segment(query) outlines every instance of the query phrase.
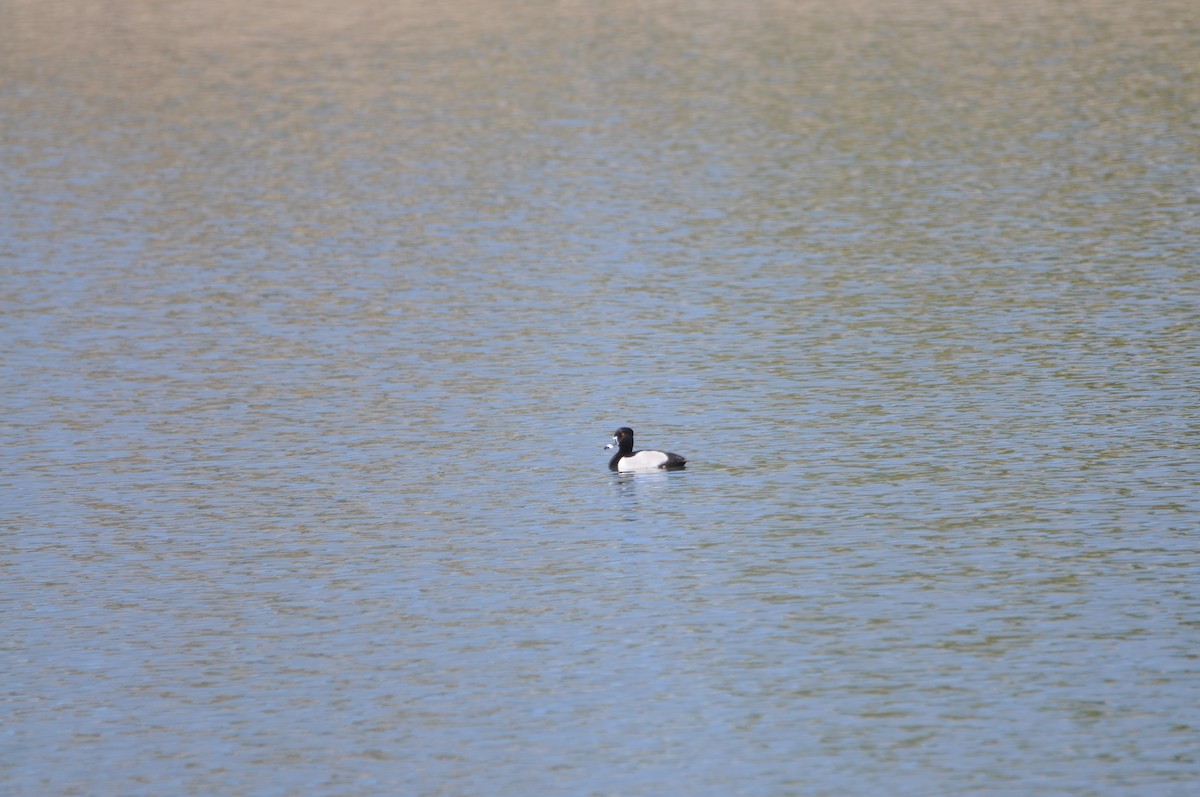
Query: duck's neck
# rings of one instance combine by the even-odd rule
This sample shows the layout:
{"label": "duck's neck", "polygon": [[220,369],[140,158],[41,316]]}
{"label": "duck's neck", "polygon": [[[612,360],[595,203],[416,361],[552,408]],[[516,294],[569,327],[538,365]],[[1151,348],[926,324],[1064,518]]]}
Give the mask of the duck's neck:
{"label": "duck's neck", "polygon": [[623,458],[631,454],[633,448],[632,441],[622,441],[616,453],[612,457],[609,464],[610,470],[617,470],[619,461]]}

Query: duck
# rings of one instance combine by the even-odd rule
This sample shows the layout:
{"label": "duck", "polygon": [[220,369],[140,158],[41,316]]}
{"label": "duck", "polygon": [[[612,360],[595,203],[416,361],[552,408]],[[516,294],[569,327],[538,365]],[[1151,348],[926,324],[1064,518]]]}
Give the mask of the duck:
{"label": "duck", "polygon": [[661,469],[668,470],[685,468],[687,459],[675,453],[651,450],[634,451],[634,431],[628,427],[620,427],[615,432],[611,441],[604,449],[618,448],[616,452],[609,461],[609,470],[616,471],[652,470]]}

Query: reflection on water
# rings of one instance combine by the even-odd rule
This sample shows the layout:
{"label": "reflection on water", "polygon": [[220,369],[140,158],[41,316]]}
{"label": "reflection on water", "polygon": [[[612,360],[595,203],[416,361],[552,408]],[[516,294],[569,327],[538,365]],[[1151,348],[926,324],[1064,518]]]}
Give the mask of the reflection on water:
{"label": "reflection on water", "polygon": [[[285,794],[474,793],[1182,794],[1196,780],[1197,672],[1197,242],[1200,238],[1197,24],[1190,4],[910,2],[576,5],[454,3],[165,4],[11,3],[1,13],[0,424],[7,714],[0,778],[13,795],[274,792]],[[625,423],[687,455],[687,471],[611,474],[597,442]]]}
{"label": "reflection on water", "polygon": [[616,493],[613,504],[616,516],[624,522],[644,522],[648,513],[655,513],[662,508],[662,500],[670,501],[672,496],[678,496],[682,491],[686,496],[686,489],[679,484],[679,480],[685,478],[686,471],[634,471],[630,472],[616,472],[611,474]]}

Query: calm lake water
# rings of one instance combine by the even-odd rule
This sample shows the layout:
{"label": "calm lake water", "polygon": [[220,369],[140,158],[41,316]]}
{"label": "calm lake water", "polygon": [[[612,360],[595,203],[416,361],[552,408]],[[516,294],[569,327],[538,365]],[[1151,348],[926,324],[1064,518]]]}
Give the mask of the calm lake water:
{"label": "calm lake water", "polygon": [[[7,795],[1058,795],[1193,795],[1200,775],[1200,12],[1191,0],[674,3],[114,2],[0,0],[0,790]],[[690,460],[683,472],[611,474],[602,447],[618,425]]]}

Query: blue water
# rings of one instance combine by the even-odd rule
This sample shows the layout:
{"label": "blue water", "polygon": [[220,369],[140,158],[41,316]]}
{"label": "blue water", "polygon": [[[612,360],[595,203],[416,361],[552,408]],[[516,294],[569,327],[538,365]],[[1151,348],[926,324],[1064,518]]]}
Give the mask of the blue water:
{"label": "blue water", "polygon": [[[99,19],[68,3],[10,9],[0,31],[0,169],[0,547],[3,671],[0,779],[5,794],[519,795],[1190,794],[1200,773],[1198,466],[1200,159],[1193,124],[1196,20],[1186,3],[1025,5],[863,3],[855,12],[802,6],[592,8],[455,4],[453,8],[310,2],[285,10],[124,2]],[[612,474],[602,446],[625,424],[640,444],[688,457],[686,471]]]}

